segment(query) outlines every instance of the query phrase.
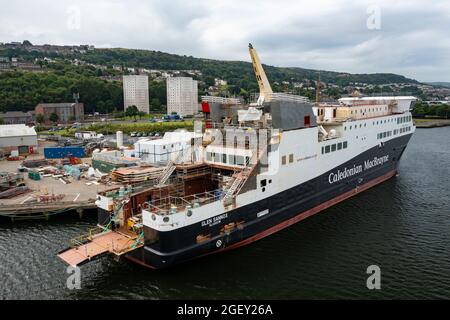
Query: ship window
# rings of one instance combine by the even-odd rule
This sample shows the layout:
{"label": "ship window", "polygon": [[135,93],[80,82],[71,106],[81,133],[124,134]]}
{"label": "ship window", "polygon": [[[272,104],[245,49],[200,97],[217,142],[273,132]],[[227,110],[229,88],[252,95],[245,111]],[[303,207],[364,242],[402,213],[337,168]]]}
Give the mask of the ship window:
{"label": "ship window", "polygon": [[342,143],[341,142],[337,144],[337,150],[341,150],[342,148]]}
{"label": "ship window", "polygon": [[245,163],[246,165],[250,164],[250,157],[246,156],[245,159],[246,162]]}
{"label": "ship window", "polygon": [[330,147],[328,144],[325,148],[325,153],[329,153],[330,151]]}
{"label": "ship window", "polygon": [[245,138],[245,149],[249,149],[249,143],[250,145],[249,138],[247,135]]}
{"label": "ship window", "polygon": [[304,116],[304,126],[309,126],[310,124],[310,116],[308,115],[309,116]]}
{"label": "ship window", "polygon": [[210,152],[207,152],[206,157],[207,155],[207,161],[211,161],[212,160],[212,156]]}
{"label": "ship window", "polygon": [[334,145],[331,145],[331,150],[332,152],[336,151],[336,144],[332,144]]}
{"label": "ship window", "polygon": [[271,178],[268,182],[269,182],[270,185],[272,182]]}
{"label": "ship window", "polygon": [[261,180],[260,183],[261,187],[266,187],[267,183],[267,180],[265,179]]}
{"label": "ship window", "polygon": [[323,155],[324,153],[324,146],[322,146],[321,151]]}
{"label": "ship window", "polygon": [[282,165],[285,165],[286,163],[286,156],[282,156]]}
{"label": "ship window", "polygon": [[347,129],[347,127],[344,127],[344,131],[348,130]]}
{"label": "ship window", "polygon": [[220,155],[222,155],[218,153],[214,153],[214,162],[220,162],[220,157],[221,159]]}
{"label": "ship window", "polygon": [[294,159],[294,155],[292,154],[290,154],[289,157],[289,163],[293,163]]}
{"label": "ship window", "polygon": [[343,142],[343,147],[344,149],[347,148],[347,141]]}
{"label": "ship window", "polygon": [[224,154],[222,156],[222,161],[223,163],[227,163],[227,156],[228,155]]}
{"label": "ship window", "polygon": [[230,161],[228,161],[230,165],[234,165],[235,163],[235,156],[233,155],[229,155],[228,160]]}
{"label": "ship window", "polygon": [[239,165],[243,166],[244,164],[244,157],[242,156],[236,156],[236,165]]}

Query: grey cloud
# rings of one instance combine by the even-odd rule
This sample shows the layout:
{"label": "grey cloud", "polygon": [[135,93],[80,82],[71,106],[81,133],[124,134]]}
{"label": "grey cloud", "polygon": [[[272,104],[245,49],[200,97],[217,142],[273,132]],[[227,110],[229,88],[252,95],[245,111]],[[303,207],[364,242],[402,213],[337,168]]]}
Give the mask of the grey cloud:
{"label": "grey cloud", "polygon": [[[278,1],[251,0],[241,1],[233,0],[225,1],[197,0],[191,1],[137,0],[59,1],[41,0],[32,2],[17,0],[2,4],[3,9],[0,13],[0,41],[17,41],[25,39],[38,43],[57,43],[62,44],[89,43],[99,46],[124,47],[157,50],[208,58],[249,61],[246,45],[251,41],[259,52],[264,63],[281,66],[290,66],[361,73],[376,72],[395,72],[424,81],[450,81],[450,5],[449,1],[402,0],[398,1],[378,0],[349,0],[333,1],[329,0],[299,1],[292,0]],[[374,4],[379,5],[381,12],[381,30],[367,30],[367,7]],[[76,4],[80,7],[82,27],[78,30],[67,30],[67,7]]]}

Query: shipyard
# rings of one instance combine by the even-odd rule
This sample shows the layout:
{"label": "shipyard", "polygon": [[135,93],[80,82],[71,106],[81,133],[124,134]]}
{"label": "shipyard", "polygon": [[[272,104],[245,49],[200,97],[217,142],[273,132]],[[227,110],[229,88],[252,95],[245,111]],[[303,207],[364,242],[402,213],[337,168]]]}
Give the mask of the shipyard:
{"label": "shipyard", "polygon": [[[39,305],[48,316],[57,300],[69,300],[63,307],[71,314],[142,316],[172,318],[223,318],[241,315],[270,316],[285,320],[305,310],[297,301],[302,300],[386,300],[450,299],[449,220],[450,89],[448,36],[450,4],[443,0],[427,3],[400,0],[394,5],[388,1],[257,1],[132,1],[117,0],[96,2],[63,0],[55,4],[38,0],[25,5],[10,1],[0,13],[0,204],[0,300],[46,300],[29,309],[37,316]],[[315,305],[311,311],[336,310],[335,305],[328,308]],[[86,308],[83,300],[97,300]],[[126,300],[141,300],[136,305]]]}

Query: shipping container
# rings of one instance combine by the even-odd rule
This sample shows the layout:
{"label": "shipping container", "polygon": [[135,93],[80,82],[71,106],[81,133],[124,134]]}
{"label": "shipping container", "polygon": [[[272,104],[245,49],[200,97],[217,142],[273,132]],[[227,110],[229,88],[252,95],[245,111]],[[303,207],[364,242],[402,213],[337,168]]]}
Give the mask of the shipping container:
{"label": "shipping container", "polygon": [[44,148],[44,154],[45,158],[52,159],[67,158],[65,157],[73,156],[78,158],[82,158],[86,156],[85,150],[84,147],[79,146],[73,147],[75,146],[69,146],[67,147],[48,147]]}

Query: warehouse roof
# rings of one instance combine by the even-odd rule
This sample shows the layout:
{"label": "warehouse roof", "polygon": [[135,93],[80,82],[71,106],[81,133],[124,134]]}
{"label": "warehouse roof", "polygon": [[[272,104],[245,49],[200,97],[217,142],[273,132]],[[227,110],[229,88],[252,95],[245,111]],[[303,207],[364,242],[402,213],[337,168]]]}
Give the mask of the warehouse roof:
{"label": "warehouse roof", "polygon": [[2,112],[0,113],[0,117],[15,117],[26,116],[30,116],[32,115],[28,112],[16,111],[8,111],[4,113]]}
{"label": "warehouse roof", "polygon": [[0,125],[0,138],[8,137],[27,136],[36,136],[37,134],[34,128],[35,127],[29,127],[24,124],[11,124],[9,125]]}

